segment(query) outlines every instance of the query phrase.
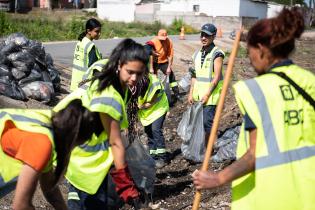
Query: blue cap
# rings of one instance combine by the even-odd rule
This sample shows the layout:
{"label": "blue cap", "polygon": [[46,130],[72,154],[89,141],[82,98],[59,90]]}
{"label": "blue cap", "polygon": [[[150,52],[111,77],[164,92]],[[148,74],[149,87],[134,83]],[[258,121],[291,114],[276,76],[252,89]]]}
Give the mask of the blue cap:
{"label": "blue cap", "polygon": [[217,28],[212,24],[206,23],[208,24],[203,25],[201,29],[201,32],[203,32],[209,35],[215,35],[217,32]]}

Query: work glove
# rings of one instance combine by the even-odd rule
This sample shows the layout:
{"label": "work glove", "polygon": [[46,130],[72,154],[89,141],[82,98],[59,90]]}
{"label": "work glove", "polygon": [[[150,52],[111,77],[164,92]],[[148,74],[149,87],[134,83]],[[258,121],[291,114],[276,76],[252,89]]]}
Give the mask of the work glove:
{"label": "work glove", "polygon": [[115,189],[120,198],[126,203],[133,205],[135,200],[136,202],[139,198],[139,193],[131,177],[130,176],[129,171],[127,165],[123,168],[119,169],[115,169],[110,172],[111,177],[112,175],[113,182],[114,182],[116,186]]}

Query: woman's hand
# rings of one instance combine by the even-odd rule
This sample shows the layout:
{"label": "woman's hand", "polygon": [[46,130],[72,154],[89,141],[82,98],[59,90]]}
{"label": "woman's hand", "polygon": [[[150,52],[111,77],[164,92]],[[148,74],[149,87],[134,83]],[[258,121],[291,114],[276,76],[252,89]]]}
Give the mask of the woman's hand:
{"label": "woman's hand", "polygon": [[217,187],[222,185],[223,184],[222,181],[221,181],[218,173],[216,173],[209,171],[203,171],[195,170],[192,175],[193,178],[193,182],[197,190],[205,189],[209,189]]}
{"label": "woman's hand", "polygon": [[146,109],[151,107],[152,105],[152,103],[147,102],[143,104],[138,106],[139,109]]}
{"label": "woman's hand", "polygon": [[191,93],[190,95],[189,93],[188,98],[188,102],[191,106],[194,102],[194,101]]}

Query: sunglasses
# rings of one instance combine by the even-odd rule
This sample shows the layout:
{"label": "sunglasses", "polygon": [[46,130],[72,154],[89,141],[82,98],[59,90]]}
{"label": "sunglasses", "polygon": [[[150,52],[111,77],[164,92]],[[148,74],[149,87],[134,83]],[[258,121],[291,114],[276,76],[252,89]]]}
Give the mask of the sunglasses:
{"label": "sunglasses", "polygon": [[204,32],[201,32],[200,37],[202,38],[203,37],[208,38],[212,36],[213,35],[210,35]]}

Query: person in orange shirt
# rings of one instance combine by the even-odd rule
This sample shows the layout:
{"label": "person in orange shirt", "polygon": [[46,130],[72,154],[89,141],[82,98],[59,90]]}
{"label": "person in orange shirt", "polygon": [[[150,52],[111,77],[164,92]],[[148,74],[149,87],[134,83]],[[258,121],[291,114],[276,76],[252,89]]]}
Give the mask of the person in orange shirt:
{"label": "person in orange shirt", "polygon": [[[49,110],[21,109],[0,109],[0,199],[15,188],[15,192],[12,204],[12,209],[17,210],[35,210],[32,201],[38,181],[46,199],[55,209],[64,210],[68,209],[57,184],[61,180],[63,175],[67,169],[71,152],[74,147],[82,144],[94,133],[99,133],[104,130],[98,113],[90,111],[84,107],[79,99],[72,101],[63,109],[58,112],[53,112]],[[54,161],[57,167],[52,166]]]}
{"label": "person in orange shirt", "polygon": [[[172,70],[173,58],[174,52],[173,47],[173,43],[168,37],[167,31],[164,29],[160,29],[157,36],[152,39],[150,43],[152,42],[154,44],[154,48],[156,53],[156,56],[151,56],[150,61],[150,72],[156,74],[157,74],[158,69],[162,71],[164,75],[169,75],[169,80],[170,86],[172,89],[177,100],[180,100],[178,85],[174,74]],[[169,98],[169,102],[172,107],[173,103],[172,103]]]}

